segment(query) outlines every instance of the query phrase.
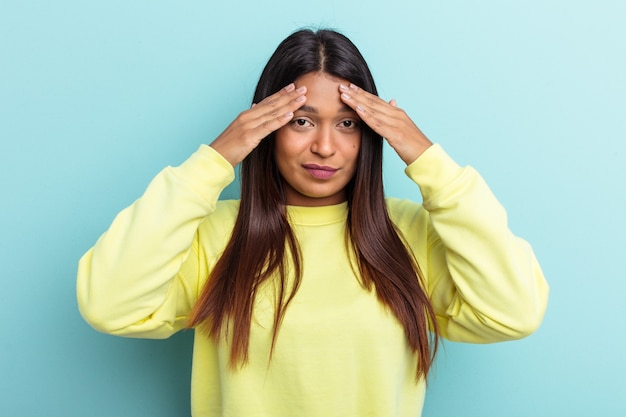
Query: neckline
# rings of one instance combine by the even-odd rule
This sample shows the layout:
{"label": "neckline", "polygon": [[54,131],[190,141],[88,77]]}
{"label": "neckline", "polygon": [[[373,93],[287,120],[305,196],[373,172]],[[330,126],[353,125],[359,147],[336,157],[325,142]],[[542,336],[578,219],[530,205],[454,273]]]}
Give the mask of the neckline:
{"label": "neckline", "polygon": [[316,207],[294,206],[286,206],[287,214],[289,219],[292,224],[303,225],[322,225],[345,221],[348,211],[348,205],[346,201],[335,205],[322,206]]}

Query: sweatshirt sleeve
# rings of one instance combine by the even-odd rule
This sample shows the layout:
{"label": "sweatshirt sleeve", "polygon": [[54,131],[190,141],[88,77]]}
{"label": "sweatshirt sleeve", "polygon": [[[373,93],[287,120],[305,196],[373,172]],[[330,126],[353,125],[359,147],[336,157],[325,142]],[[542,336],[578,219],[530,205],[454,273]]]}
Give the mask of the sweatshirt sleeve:
{"label": "sweatshirt sleeve", "polygon": [[407,174],[419,185],[423,198],[422,222],[413,226],[423,228],[416,233],[427,238],[421,242],[425,274],[427,289],[436,312],[441,335],[450,340],[475,343],[484,343],[517,339],[527,336],[538,328],[546,311],[549,289],[531,246],[508,229],[506,212],[494,196],[480,175],[470,167],[459,167],[440,146],[435,144],[405,169]]}
{"label": "sweatshirt sleeve", "polygon": [[179,167],[167,167],[153,179],[141,197],[117,215],[110,227],[79,261],[77,279],[77,298],[80,312],[86,321],[99,331],[112,334],[136,337],[164,338],[185,327],[188,313],[197,297],[199,276],[204,273],[193,248],[199,226],[215,209],[220,192],[234,179],[234,169],[221,155],[207,145],[203,145]]}

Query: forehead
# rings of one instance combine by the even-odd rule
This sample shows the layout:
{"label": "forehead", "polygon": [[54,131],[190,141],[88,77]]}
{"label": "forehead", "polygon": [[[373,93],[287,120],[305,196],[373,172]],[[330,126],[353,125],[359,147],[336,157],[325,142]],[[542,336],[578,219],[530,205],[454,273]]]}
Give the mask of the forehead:
{"label": "forehead", "polygon": [[340,98],[339,87],[340,84],[349,85],[348,81],[344,79],[335,77],[323,72],[316,72],[306,74],[296,80],[295,83],[297,87],[304,86],[308,87],[306,95],[307,99],[306,104],[302,107],[302,111],[319,112],[343,112],[352,110],[343,103]]}

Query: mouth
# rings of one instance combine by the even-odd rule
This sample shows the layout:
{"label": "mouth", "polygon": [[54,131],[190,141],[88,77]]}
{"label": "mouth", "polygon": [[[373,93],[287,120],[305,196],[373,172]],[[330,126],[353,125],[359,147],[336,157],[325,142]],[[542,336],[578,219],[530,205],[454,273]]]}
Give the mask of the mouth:
{"label": "mouth", "polygon": [[322,180],[331,178],[339,169],[331,167],[326,166],[322,166],[315,164],[306,164],[302,166],[311,176],[317,179],[322,179]]}

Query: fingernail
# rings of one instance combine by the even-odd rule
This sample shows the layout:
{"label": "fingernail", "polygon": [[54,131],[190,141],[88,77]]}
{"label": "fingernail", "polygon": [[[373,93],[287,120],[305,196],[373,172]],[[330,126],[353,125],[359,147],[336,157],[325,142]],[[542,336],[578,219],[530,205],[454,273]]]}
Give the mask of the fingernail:
{"label": "fingernail", "polygon": [[283,117],[287,119],[291,119],[293,116],[293,112],[289,112],[285,114],[284,115]]}
{"label": "fingernail", "polygon": [[342,85],[341,83],[339,87],[341,91],[348,91],[348,87],[343,84]]}
{"label": "fingernail", "polygon": [[297,102],[301,102],[305,101],[306,97],[306,96],[303,95],[298,97],[294,100]]}
{"label": "fingernail", "polygon": [[299,87],[296,91],[296,92],[301,94],[305,92],[306,91],[306,87],[304,86]]}
{"label": "fingernail", "polygon": [[341,96],[345,99],[349,99],[347,100],[351,99],[351,96],[350,95],[346,93],[342,93]]}
{"label": "fingernail", "polygon": [[356,85],[352,84],[350,84],[350,88],[356,91],[357,89],[358,91],[358,87]]}
{"label": "fingernail", "polygon": [[365,110],[359,105],[357,105],[356,108],[357,111],[361,112],[365,112]]}
{"label": "fingernail", "polygon": [[285,87],[285,89],[288,93],[289,92],[293,91],[295,88],[295,84],[293,83],[290,84]]}

